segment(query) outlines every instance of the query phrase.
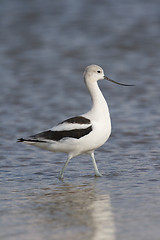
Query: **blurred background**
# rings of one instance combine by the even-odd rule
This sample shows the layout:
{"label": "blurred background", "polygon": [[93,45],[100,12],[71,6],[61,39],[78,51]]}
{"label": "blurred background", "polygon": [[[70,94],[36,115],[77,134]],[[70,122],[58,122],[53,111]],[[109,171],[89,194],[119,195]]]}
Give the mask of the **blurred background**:
{"label": "blurred background", "polygon": [[[160,128],[159,122],[160,110],[160,77],[160,0],[98,0],[65,1],[37,0],[1,0],[0,7],[0,129],[1,137],[0,148],[1,184],[0,193],[1,197],[0,210],[1,214],[0,233],[1,238],[9,240],[18,238],[29,239],[60,239],[64,236],[69,239],[84,239],[149,239],[158,240],[160,235],[159,224],[159,210],[160,204],[159,175],[160,167],[159,150]],[[61,154],[54,154],[15,143],[17,138],[27,136],[48,129],[66,118],[87,112],[91,106],[91,102],[84,84],[82,75],[85,67],[91,64],[98,64],[104,69],[105,75],[117,81],[129,84],[135,84],[135,87],[124,87],[103,81],[99,83],[101,89],[109,105],[112,122],[112,135],[108,142],[98,150],[96,156],[99,168],[103,174],[103,178],[97,180],[93,176],[93,167],[90,159],[85,156],[80,156],[71,162],[65,172],[66,182],[59,182],[57,176],[67,156]]]}

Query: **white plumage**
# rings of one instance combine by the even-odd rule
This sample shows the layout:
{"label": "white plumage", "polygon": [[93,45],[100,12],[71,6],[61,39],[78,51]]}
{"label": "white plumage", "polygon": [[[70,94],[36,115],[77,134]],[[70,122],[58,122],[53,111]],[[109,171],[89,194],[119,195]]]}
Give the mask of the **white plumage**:
{"label": "white plumage", "polygon": [[102,68],[96,65],[91,65],[85,68],[84,75],[84,80],[90,94],[93,103],[90,111],[83,115],[71,118],[64,121],[51,129],[29,137],[25,139],[23,138],[18,139],[19,142],[23,142],[27,144],[33,145],[50,151],[57,152],[63,152],[68,154],[68,158],[60,173],[59,178],[62,179],[63,177],[64,170],[69,163],[70,159],[81,154],[90,154],[92,159],[95,173],[96,176],[101,176],[96,163],[94,156],[94,151],[106,142],[109,137],[111,133],[111,124],[109,110],[106,102],[101,91],[98,86],[97,81],[105,79],[121,85],[129,86],[130,85],[121,84],[114,81],[105,76]]}

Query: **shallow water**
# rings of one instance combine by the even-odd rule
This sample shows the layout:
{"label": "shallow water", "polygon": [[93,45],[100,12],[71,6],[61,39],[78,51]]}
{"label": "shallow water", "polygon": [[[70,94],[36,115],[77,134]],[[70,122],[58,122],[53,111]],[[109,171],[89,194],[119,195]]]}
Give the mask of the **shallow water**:
{"label": "shallow water", "polygon": [[[0,216],[0,239],[14,240],[19,239],[27,240],[52,239],[87,239],[130,240],[135,239],[158,240],[160,233],[159,223],[160,215],[160,163],[159,150],[160,128],[159,122],[160,110],[159,106],[160,96],[159,66],[160,60],[160,54],[159,50],[160,42],[159,22],[160,10],[158,0],[146,1],[88,1],[42,1],[6,0],[1,2],[0,9],[0,128],[1,135],[0,149]],[[91,159],[87,156],[82,156],[72,159],[65,172],[64,182],[58,180],[57,176],[66,159],[65,155],[51,153],[15,142],[18,137],[24,137],[45,130],[66,118],[88,111],[91,105],[90,99],[83,83],[82,74],[85,66],[93,63],[98,64],[103,67],[107,76],[117,81],[137,85],[129,88],[118,86],[108,82],[100,82],[100,86],[109,105],[112,121],[112,134],[108,142],[95,152],[99,170],[103,173],[103,178],[95,178]]]}

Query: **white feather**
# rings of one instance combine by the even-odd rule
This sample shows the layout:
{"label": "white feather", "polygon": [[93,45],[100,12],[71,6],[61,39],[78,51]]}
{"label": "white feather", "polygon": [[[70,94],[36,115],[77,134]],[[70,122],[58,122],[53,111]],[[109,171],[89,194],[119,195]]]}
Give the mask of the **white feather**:
{"label": "white feather", "polygon": [[58,125],[53,127],[54,128],[52,128],[49,130],[56,131],[67,131],[77,129],[85,129],[91,126],[91,124],[85,124],[71,123],[64,122],[64,123]]}

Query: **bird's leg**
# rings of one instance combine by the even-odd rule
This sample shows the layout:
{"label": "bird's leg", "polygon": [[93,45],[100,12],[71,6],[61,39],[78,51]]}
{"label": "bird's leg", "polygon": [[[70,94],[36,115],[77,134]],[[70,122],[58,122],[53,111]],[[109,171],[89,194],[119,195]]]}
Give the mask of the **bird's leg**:
{"label": "bird's leg", "polygon": [[68,158],[63,167],[61,171],[60,170],[59,179],[63,179],[64,178],[63,175],[64,171],[68,164],[71,158],[69,155]]}
{"label": "bird's leg", "polygon": [[93,152],[89,155],[91,155],[94,168],[95,174],[95,176],[101,177],[103,175],[101,174],[100,173],[97,166],[94,155],[94,152]]}

